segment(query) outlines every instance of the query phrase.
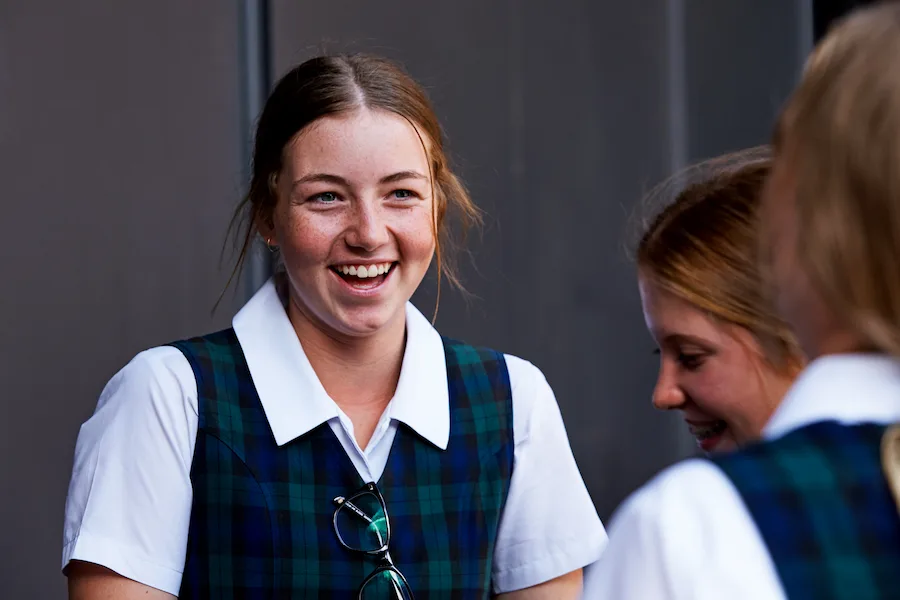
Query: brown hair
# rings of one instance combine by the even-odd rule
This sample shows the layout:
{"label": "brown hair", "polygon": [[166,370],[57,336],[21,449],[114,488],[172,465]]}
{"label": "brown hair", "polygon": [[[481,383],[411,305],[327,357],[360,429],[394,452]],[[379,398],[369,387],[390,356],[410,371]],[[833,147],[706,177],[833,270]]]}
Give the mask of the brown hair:
{"label": "brown hair", "polygon": [[717,158],[695,166],[682,175],[696,180],[682,189],[672,201],[646,226],[637,247],[636,260],[642,274],[664,289],[692,305],[719,319],[739,326],[751,332],[759,343],[769,363],[779,369],[788,370],[802,363],[802,354],[790,329],[780,318],[763,290],[761,273],[757,263],[759,225],[758,212],[762,190],[771,167],[767,149],[753,149],[744,152]]}
{"label": "brown hair", "polygon": [[269,222],[276,202],[275,181],[281,169],[285,146],[303,129],[320,118],[363,108],[382,110],[397,114],[411,123],[419,134],[428,137],[422,143],[428,157],[431,178],[439,301],[442,276],[458,288],[462,287],[453,259],[454,244],[446,218],[449,212],[460,221],[463,237],[469,226],[481,223],[480,213],[461,182],[448,166],[440,125],[424,90],[398,65],[383,58],[361,54],[317,57],[304,62],[283,76],[269,96],[258,122],[253,153],[252,176],[248,193],[235,211],[229,230],[240,229],[240,253],[228,284],[240,274],[259,224]]}
{"label": "brown hair", "polygon": [[797,247],[800,263],[830,309],[870,348],[900,356],[900,184],[900,66],[900,4],[891,2],[856,11],[838,23],[815,49],[808,62],[799,85],[782,111],[775,133],[776,161],[785,160],[794,190],[798,222]]}

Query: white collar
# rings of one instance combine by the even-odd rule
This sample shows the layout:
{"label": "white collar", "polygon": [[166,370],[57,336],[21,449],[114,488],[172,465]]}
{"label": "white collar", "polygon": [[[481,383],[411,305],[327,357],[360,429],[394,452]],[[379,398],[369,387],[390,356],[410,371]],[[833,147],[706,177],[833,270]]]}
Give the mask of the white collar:
{"label": "white collar", "polygon": [[[311,365],[289,320],[273,280],[269,279],[234,317],[232,324],[248,365],[252,378],[277,445],[283,445],[307,433],[321,424],[340,415],[339,408],[327,394]],[[406,344],[397,389],[386,411],[390,418],[403,422],[431,443],[443,450],[448,446],[450,429],[449,400],[446,365],[442,339],[430,323],[411,303],[406,303]]]}
{"label": "white collar", "polygon": [[872,354],[846,354],[824,356],[810,363],[802,372],[764,428],[763,436],[768,439],[774,439],[811,423],[827,420],[833,420],[846,424],[853,424],[866,422],[884,424],[900,421],[900,361],[889,356]]}

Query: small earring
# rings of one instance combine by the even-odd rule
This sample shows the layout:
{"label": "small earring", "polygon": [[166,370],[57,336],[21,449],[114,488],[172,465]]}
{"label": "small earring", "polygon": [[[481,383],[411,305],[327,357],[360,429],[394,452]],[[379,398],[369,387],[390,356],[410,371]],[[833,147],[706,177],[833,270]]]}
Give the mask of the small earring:
{"label": "small earring", "polygon": [[265,243],[268,250],[273,253],[277,250],[277,246],[273,245],[272,244],[272,238],[270,237],[265,239]]}

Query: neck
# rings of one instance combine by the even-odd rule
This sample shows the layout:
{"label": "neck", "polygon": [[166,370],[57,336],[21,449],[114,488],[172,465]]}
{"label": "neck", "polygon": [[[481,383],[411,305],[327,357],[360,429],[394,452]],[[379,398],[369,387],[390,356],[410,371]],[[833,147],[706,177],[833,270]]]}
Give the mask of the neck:
{"label": "neck", "polygon": [[792,370],[788,373],[780,374],[776,380],[770,391],[771,395],[770,402],[771,409],[770,416],[778,407],[792,386],[800,370]]}
{"label": "neck", "polygon": [[311,365],[327,393],[350,418],[358,429],[357,421],[377,421],[395,393],[404,354],[406,328],[404,311],[378,331],[366,336],[337,335],[308,316],[292,298],[288,305],[288,315]]}

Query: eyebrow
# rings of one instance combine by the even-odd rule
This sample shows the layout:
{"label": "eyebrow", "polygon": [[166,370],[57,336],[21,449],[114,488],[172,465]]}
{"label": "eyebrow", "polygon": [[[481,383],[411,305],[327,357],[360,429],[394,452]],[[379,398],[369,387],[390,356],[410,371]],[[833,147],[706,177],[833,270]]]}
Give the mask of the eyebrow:
{"label": "eyebrow", "polygon": [[667,344],[680,346],[687,345],[692,345],[699,346],[706,349],[710,348],[712,344],[708,341],[698,337],[686,334],[674,333],[663,335],[662,346]]}
{"label": "eyebrow", "polygon": [[410,170],[402,171],[383,177],[380,181],[380,183],[391,183],[409,179],[416,179],[427,180],[428,177],[416,171]]}
{"label": "eyebrow", "polygon": [[[317,182],[323,182],[350,187],[350,182],[341,176],[325,173],[311,173],[295,180],[292,185],[295,187],[306,183]],[[427,176],[413,170],[407,170],[394,173],[381,178],[379,184],[392,183],[410,179],[428,180]]]}

